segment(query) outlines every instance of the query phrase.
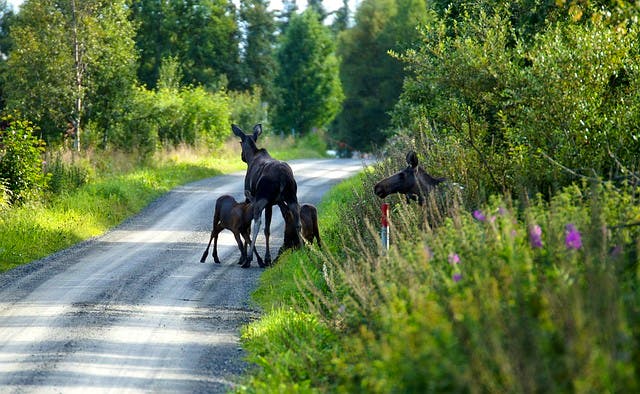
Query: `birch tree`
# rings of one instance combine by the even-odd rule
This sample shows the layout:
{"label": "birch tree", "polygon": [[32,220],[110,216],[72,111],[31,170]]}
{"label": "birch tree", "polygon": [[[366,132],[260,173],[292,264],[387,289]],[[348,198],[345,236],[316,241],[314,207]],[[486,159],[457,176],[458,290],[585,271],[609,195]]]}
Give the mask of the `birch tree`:
{"label": "birch tree", "polygon": [[77,0],[28,0],[22,5],[10,32],[14,47],[9,56],[6,87],[7,107],[20,113],[40,126],[44,139],[54,141],[64,138],[72,139],[74,150],[81,150],[84,127],[92,117],[99,124],[99,118],[109,118],[114,108],[112,102],[119,102],[135,82],[135,69],[134,30],[128,18],[127,1]]}

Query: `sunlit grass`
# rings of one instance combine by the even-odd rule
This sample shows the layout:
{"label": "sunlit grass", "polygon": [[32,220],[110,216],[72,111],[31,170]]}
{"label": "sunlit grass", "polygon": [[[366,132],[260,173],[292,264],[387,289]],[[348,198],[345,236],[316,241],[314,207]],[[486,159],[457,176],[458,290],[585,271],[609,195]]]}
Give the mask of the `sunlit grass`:
{"label": "sunlit grass", "polygon": [[[128,217],[138,212],[151,201],[180,184],[224,173],[243,169],[245,165],[231,151],[214,155],[209,152],[196,152],[183,147],[158,156],[151,166],[137,166],[129,164],[136,159],[121,155],[114,156],[118,163],[107,164],[102,158],[98,166],[109,167],[110,171],[93,176],[94,179],[74,190],[51,196],[46,202],[31,202],[26,205],[3,210],[0,214],[0,270],[6,270],[42,257],[83,240],[99,235]],[[84,158],[83,165],[88,165],[90,159]],[[95,173],[96,165],[90,171]]]}
{"label": "sunlit grass", "polygon": [[[103,233],[139,211],[149,203],[178,185],[221,174],[245,170],[247,165],[241,161],[239,144],[232,137],[225,145],[223,149],[212,151],[182,145],[158,151],[151,159],[141,163],[138,155],[114,151],[103,151],[89,150],[79,154],[66,150],[54,151],[47,153],[47,160],[51,164],[55,163],[60,171],[59,190],[38,201],[31,201],[24,205],[11,207],[3,203],[6,199],[0,199],[0,272],[42,257],[81,241]],[[259,146],[264,146],[277,158],[284,160],[307,157],[321,157],[324,151],[317,141],[313,144],[288,138],[282,139],[276,136],[270,136],[260,141]]]}

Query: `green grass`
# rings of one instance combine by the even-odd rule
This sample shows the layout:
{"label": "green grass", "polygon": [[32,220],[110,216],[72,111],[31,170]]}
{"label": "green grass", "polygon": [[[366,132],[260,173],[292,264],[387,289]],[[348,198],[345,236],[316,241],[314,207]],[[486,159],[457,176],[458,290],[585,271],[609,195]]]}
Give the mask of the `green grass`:
{"label": "green grass", "polygon": [[226,157],[221,159],[203,158],[199,159],[189,158],[186,162],[178,158],[168,159],[156,166],[134,169],[124,174],[116,174],[92,181],[70,192],[53,196],[48,202],[31,202],[26,205],[5,210],[0,213],[0,270],[4,271],[42,257],[86,239],[99,235],[128,217],[138,212],[151,201],[178,185],[227,172],[244,168],[244,164],[239,160]]}
{"label": "green grass", "polygon": [[[153,200],[175,187],[188,182],[217,175],[246,169],[246,164],[241,161],[239,147],[233,139],[224,148],[216,152],[201,151],[183,146],[159,152],[150,163],[140,164],[136,156],[119,152],[87,151],[80,155],[67,151],[49,152],[47,159],[55,172],[55,192],[38,200],[32,200],[23,205],[11,207],[0,203],[0,272],[37,259],[86,239],[99,235],[136,213]],[[322,157],[324,152],[322,144],[310,137],[301,140],[283,139],[272,136],[262,140],[260,145],[266,147],[273,156],[281,160],[287,160],[306,157]]]}
{"label": "green grass", "polygon": [[[547,200],[537,199],[518,205],[497,196],[474,213],[461,207],[454,195],[432,200],[423,208],[392,197],[392,248],[386,253],[381,249],[377,226],[380,201],[369,192],[377,175],[365,173],[337,187],[320,207],[320,224],[325,250],[297,251],[284,256],[275,267],[265,272],[253,299],[265,310],[264,318],[244,329],[242,339],[255,366],[240,392],[250,392],[522,392],[636,392],[640,387],[640,264],[638,254],[640,243],[638,190],[607,184],[573,185]],[[568,224],[575,226],[582,243],[570,243]],[[536,225],[541,229],[539,244],[531,233]],[[303,321],[305,325],[292,329],[292,320]]]}

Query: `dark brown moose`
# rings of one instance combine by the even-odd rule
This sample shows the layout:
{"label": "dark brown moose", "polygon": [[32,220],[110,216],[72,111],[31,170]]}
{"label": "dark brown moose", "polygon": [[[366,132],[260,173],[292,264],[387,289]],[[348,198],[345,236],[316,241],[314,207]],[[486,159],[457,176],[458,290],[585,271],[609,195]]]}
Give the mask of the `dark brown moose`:
{"label": "dark brown moose", "polygon": [[[241,253],[241,257],[237,264],[245,264],[247,259],[247,247],[250,241],[250,231],[253,214],[252,204],[248,201],[238,202],[230,195],[222,195],[216,201],[213,219],[213,227],[208,245],[202,256],[200,262],[204,263],[207,257],[212,240],[214,242],[212,255],[215,263],[221,264],[217,254],[217,242],[219,233],[226,229],[232,231]],[[263,263],[256,250],[255,253],[259,264]],[[240,237],[244,238],[244,244]]]}
{"label": "dark brown moose", "polygon": [[[318,224],[318,216],[316,207],[311,204],[301,204],[300,209],[301,233],[302,237],[307,243],[312,244],[316,240],[317,245],[321,247],[321,241]],[[293,215],[289,212],[285,212],[285,226],[283,248],[280,250],[295,247],[293,240],[295,240],[295,228],[293,224]]]}
{"label": "dark brown moose", "polygon": [[251,252],[248,253],[246,262],[241,267],[246,268],[250,267],[251,260],[254,253],[257,235],[260,229],[262,212],[265,211],[265,227],[264,231],[266,242],[266,251],[264,257],[264,263],[258,262],[261,268],[271,264],[269,245],[270,227],[273,205],[279,205],[284,218],[285,211],[291,211],[293,215],[293,221],[296,234],[292,242],[297,246],[301,246],[300,234],[300,221],[299,204],[297,198],[297,185],[290,167],[287,163],[272,158],[267,151],[256,146],[257,139],[263,130],[260,123],[253,128],[253,135],[247,135],[236,125],[232,125],[232,132],[241,139],[242,160],[248,164],[245,180],[245,193],[252,202],[253,218],[253,229],[251,237]]}
{"label": "dark brown moose", "polygon": [[447,179],[445,178],[435,178],[428,174],[423,168],[418,165],[419,161],[415,152],[412,151],[407,154],[406,159],[409,166],[402,170],[378,182],[374,187],[374,192],[378,197],[383,198],[393,193],[405,194],[407,201],[413,200],[417,200],[419,204],[423,204],[427,195],[439,184]]}
{"label": "dark brown moose", "polygon": [[[310,204],[302,204],[300,208],[301,233],[302,237],[307,243],[312,244],[315,239],[319,247],[322,247],[321,241],[319,233],[317,211],[316,207]],[[285,226],[283,243],[278,252],[278,256],[276,259],[287,249],[293,249],[298,247],[295,243],[296,236],[295,227],[293,224],[293,215],[289,212],[285,210],[284,213],[284,220]]]}

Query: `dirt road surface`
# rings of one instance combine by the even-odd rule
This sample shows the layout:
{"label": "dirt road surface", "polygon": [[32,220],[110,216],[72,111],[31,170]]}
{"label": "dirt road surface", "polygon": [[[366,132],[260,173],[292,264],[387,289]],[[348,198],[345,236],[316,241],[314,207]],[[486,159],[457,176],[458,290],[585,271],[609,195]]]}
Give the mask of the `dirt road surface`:
{"label": "dirt road surface", "polygon": [[[215,265],[210,255],[204,265],[199,262],[210,233],[214,202],[221,194],[231,194],[239,200],[242,196],[244,172],[199,181],[176,189],[151,204],[141,213],[106,234],[40,260],[0,275],[0,392],[30,393],[160,392],[214,393],[229,391],[247,367],[239,339],[239,327],[258,317],[260,313],[251,305],[250,296],[262,271],[254,260],[251,269],[241,269],[236,263],[240,254],[230,231],[221,232],[218,252],[223,264]],[[358,160],[296,160],[291,163],[298,185],[298,198],[301,203],[318,203],[324,193],[341,180],[363,169],[363,162]],[[274,256],[282,242],[282,219],[277,207],[273,214],[271,251]],[[261,231],[257,243],[259,252],[264,254],[264,237]]]}

